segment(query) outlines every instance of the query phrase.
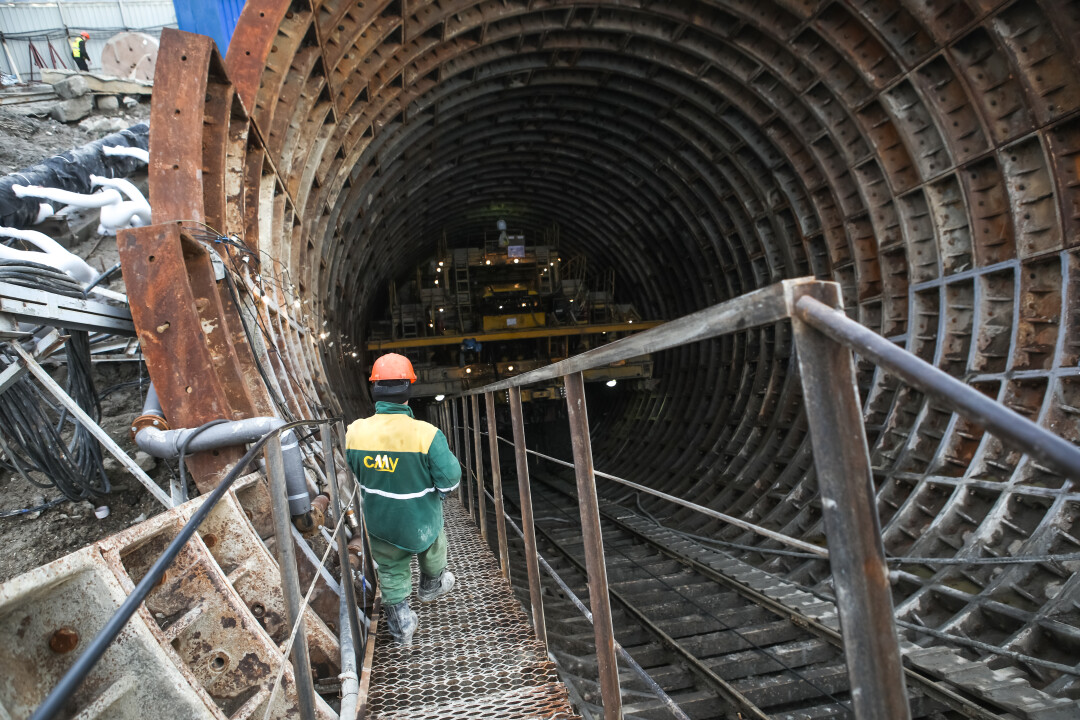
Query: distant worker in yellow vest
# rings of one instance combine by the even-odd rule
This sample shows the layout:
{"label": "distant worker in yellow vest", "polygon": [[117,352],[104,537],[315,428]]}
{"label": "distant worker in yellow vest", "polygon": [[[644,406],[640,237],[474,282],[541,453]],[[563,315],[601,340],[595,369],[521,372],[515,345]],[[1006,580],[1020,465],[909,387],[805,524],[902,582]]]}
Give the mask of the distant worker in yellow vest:
{"label": "distant worker in yellow vest", "polygon": [[89,38],[88,32],[83,31],[78,38],[69,39],[72,55],[75,63],[81,71],[89,71],[88,63],[89,61],[86,47],[86,42]]}
{"label": "distant worker in yellow vest", "polygon": [[448,593],[454,587],[455,577],[447,568],[447,545],[443,519],[442,499],[460,483],[461,465],[450,451],[445,435],[432,424],[415,419],[408,405],[410,386],[417,378],[408,358],[391,352],[375,360],[371,376],[372,398],[376,401],[375,415],[354,421],[348,428],[346,439],[347,461],[359,480],[372,558],[377,562],[384,614],[389,632],[396,641],[409,646],[418,625],[417,615],[408,605],[412,590],[411,557],[417,555],[420,572],[418,599],[427,604]]}

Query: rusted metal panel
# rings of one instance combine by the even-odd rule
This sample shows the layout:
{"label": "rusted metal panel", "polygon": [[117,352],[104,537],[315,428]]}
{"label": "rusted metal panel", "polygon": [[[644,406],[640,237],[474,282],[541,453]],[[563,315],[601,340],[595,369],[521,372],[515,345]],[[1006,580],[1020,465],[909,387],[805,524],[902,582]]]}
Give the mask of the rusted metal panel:
{"label": "rusted metal panel", "polygon": [[159,67],[156,73],[156,84],[168,91],[155,94],[151,107],[150,154],[149,177],[155,222],[182,220],[186,221],[205,222],[202,193],[204,168],[203,146],[204,124],[204,108],[213,44],[210,38],[167,28],[162,33],[158,57]]}
{"label": "rusted metal panel", "polygon": [[[207,368],[216,368],[229,361],[227,345],[210,346],[198,304],[202,300],[208,309],[206,296],[198,294],[189,282],[189,272],[200,266],[205,273],[213,274],[208,253],[194,241],[183,237],[177,225],[168,224],[123,231],[118,235],[118,245],[134,321],[139,332],[140,345],[149,371],[168,419],[173,427],[194,427],[217,418],[235,419],[228,392],[216,372],[207,372]],[[201,489],[216,486],[216,473],[238,460],[242,453],[235,450],[221,450],[218,455],[199,454],[190,459],[193,475]],[[220,334],[220,325],[210,329]]]}
{"label": "rusted metal panel", "polygon": [[291,0],[252,0],[245,4],[234,32],[237,42],[231,42],[226,57],[230,77],[249,114],[252,110],[268,57],[277,39],[278,28],[291,4]]}

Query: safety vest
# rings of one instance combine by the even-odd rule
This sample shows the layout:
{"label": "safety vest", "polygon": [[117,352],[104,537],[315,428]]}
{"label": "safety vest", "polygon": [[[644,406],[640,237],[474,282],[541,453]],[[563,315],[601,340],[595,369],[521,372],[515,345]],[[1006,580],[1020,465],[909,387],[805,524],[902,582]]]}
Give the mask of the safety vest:
{"label": "safety vest", "polygon": [[69,43],[71,47],[72,56],[75,58],[80,58],[82,55],[82,45],[84,41],[81,37],[80,38],[70,39]]}
{"label": "safety vest", "polygon": [[376,415],[357,420],[349,426],[346,439],[347,461],[361,484],[364,514],[369,534],[409,552],[423,552],[433,543],[443,526],[441,494],[457,489],[461,474],[460,464],[450,452],[444,434],[433,425],[415,419],[406,405],[380,401],[376,403]]}

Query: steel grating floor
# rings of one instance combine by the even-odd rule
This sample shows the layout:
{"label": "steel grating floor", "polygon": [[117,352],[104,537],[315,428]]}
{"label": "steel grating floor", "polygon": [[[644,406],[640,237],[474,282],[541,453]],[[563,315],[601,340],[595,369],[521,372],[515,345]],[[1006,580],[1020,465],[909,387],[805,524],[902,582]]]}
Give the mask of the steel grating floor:
{"label": "steel grating floor", "polygon": [[414,596],[419,573],[413,560],[414,592],[411,603],[420,620],[411,648],[405,648],[392,641],[381,618],[377,631],[370,682],[367,717],[373,720],[394,718],[425,719],[474,718],[576,720],[567,692],[543,646],[535,637],[527,616],[500,573],[498,563],[480,536],[477,528],[455,497],[445,504],[445,523],[448,541],[449,566],[458,579],[453,593],[430,604],[419,603]]}

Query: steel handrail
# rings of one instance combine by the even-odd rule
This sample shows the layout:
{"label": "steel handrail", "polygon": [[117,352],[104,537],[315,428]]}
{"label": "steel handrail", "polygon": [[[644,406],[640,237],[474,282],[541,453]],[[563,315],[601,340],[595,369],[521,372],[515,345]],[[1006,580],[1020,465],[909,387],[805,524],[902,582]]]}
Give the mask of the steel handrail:
{"label": "steel handrail", "polygon": [[746,294],[636,334],[609,343],[547,366],[478,388],[465,390],[461,394],[466,396],[504,390],[559,378],[648,354],[781,321],[790,317],[790,300],[798,286],[808,287],[827,284],[810,278],[786,280]]}
{"label": "steel handrail", "polygon": [[851,319],[843,313],[809,296],[804,296],[795,303],[794,312],[799,319],[892,373],[914,388],[948,405],[953,411],[987,428],[993,435],[1061,471],[1074,480],[1080,480],[1080,449],[1061,437],[998,402]]}
{"label": "steel handrail", "polygon": [[102,629],[41,703],[31,716],[29,720],[49,720],[59,712],[67,700],[78,688],[152,590],[158,583],[169,566],[198,529],[205,518],[221,499],[241,473],[255,458],[269,440],[290,429],[303,426],[316,426],[341,420],[335,418],[328,420],[304,420],[288,423],[270,431],[257,440],[200,505],[121,605],[113,614]]}
{"label": "steel handrail", "polygon": [[[587,557],[592,602],[607,601],[606,578],[593,576],[604,571],[603,546],[598,536],[595,479],[599,474],[593,468],[582,373],[643,355],[790,319],[797,358],[830,551],[852,688],[888,689],[879,693],[853,692],[858,718],[910,718],[893,615],[885,557],[877,511],[862,405],[859,399],[852,351],[878,364],[933,399],[981,425],[1004,442],[1075,479],[1080,479],[1080,448],[983,394],[845,316],[838,283],[807,278],[787,280],[527,373],[476,388],[464,389],[450,404],[453,413],[443,413],[443,421],[457,431],[457,399],[485,394],[489,424],[493,422],[493,394],[507,389],[514,423],[514,441],[521,495],[528,497],[527,454],[521,422],[521,387],[540,382],[564,379],[585,543],[594,555]],[[596,625],[599,664],[614,667],[613,635]],[[530,588],[538,637],[544,638],[542,605],[537,600],[536,572],[530,563]],[[601,677],[601,694],[618,712],[618,683]],[[527,546],[533,539],[530,518],[523,517]],[[603,607],[599,619],[610,626],[610,611]],[[493,468],[498,442],[489,436]],[[500,558],[505,557],[503,529],[499,528]],[[477,448],[480,428],[473,428]],[[467,428],[464,448],[468,456]]]}

